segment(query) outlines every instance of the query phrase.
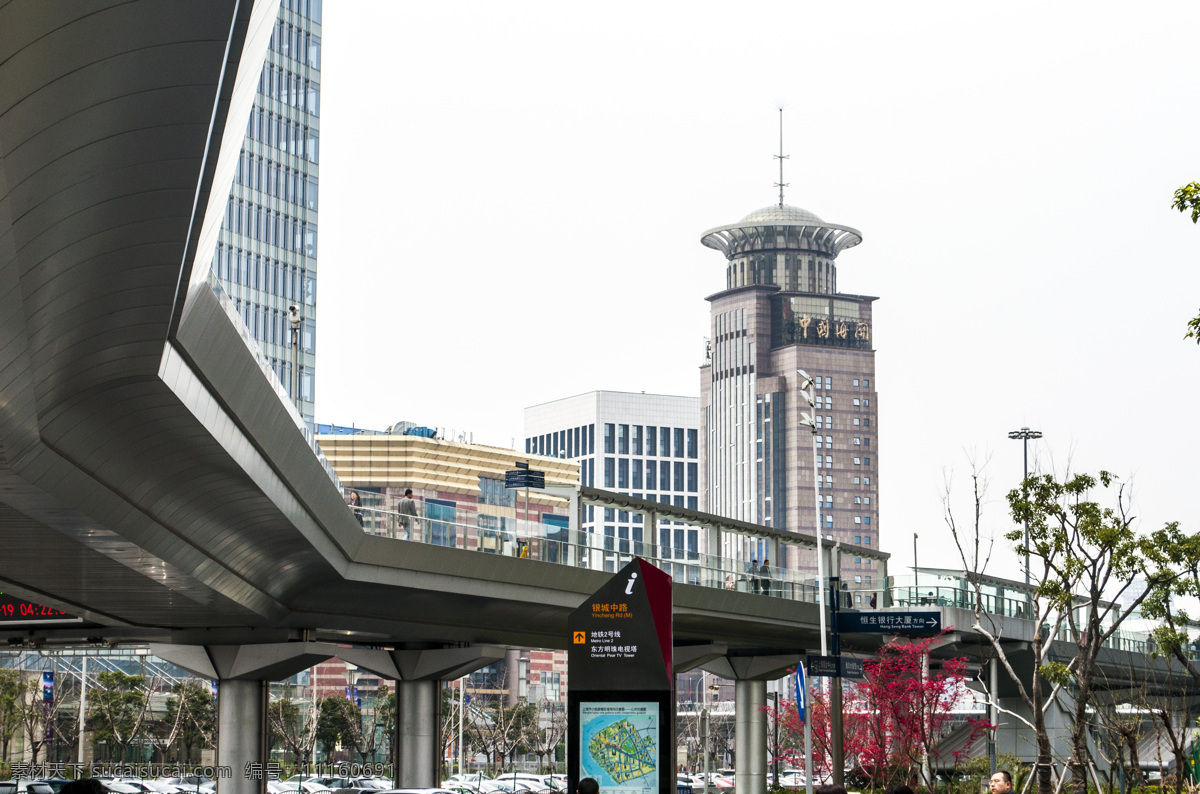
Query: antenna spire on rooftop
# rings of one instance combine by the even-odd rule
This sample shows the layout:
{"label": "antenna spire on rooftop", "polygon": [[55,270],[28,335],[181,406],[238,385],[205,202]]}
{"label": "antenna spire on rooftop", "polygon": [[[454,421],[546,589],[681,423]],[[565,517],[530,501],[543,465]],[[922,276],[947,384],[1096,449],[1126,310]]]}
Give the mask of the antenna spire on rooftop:
{"label": "antenna spire on rooftop", "polygon": [[789,156],[783,153],[783,107],[779,107],[780,151],[774,158],[779,160],[779,181],[774,185],[779,188],[779,206],[784,207],[784,188],[790,185],[783,181],[783,160],[788,159]]}

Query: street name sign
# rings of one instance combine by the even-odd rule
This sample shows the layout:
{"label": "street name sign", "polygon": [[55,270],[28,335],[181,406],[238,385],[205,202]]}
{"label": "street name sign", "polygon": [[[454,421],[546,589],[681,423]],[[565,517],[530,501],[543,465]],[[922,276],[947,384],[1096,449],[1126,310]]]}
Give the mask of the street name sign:
{"label": "street name sign", "polygon": [[837,677],[855,679],[860,679],[864,678],[863,660],[849,657],[843,657],[808,655],[805,666],[807,674],[812,677]]}
{"label": "street name sign", "polygon": [[509,489],[540,488],[545,488],[545,472],[519,468],[514,470],[509,470],[505,472],[505,487]]}
{"label": "street name sign", "polygon": [[843,611],[837,614],[837,631],[844,633],[890,633],[894,634],[917,633],[935,633],[941,630],[941,613],[934,611],[903,612],[883,611],[871,611],[847,612]]}

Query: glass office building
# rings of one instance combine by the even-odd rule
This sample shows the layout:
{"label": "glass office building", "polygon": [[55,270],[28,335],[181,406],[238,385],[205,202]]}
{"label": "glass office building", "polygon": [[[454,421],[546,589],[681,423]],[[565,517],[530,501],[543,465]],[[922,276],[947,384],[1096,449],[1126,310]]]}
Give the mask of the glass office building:
{"label": "glass office building", "polygon": [[271,40],[211,268],[283,385],[291,394],[294,367],[288,307],[297,306],[301,320],[297,366],[300,412],[311,425],[313,420],[315,361],[321,39],[321,0],[283,0]]}

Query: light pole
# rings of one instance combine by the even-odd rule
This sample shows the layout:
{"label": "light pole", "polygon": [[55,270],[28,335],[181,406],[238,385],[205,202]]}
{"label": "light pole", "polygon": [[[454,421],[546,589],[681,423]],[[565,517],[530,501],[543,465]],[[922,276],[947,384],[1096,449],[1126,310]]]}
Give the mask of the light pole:
{"label": "light pole", "polygon": [[[1022,440],[1024,452],[1024,477],[1023,482],[1028,479],[1029,474],[1028,461],[1028,440],[1041,438],[1043,434],[1039,431],[1032,430],[1026,426],[1019,430],[1008,432],[1008,438],[1016,440]],[[1024,521],[1025,583],[1027,587],[1030,583],[1029,538],[1028,521]]]}
{"label": "light pole", "polygon": [[819,470],[818,465],[815,386],[815,382],[805,371],[798,369],[796,374],[800,380],[800,393],[811,409],[811,413],[802,413],[801,424],[810,426],[812,435],[814,486],[814,514],[816,521],[815,529],[817,542],[818,594],[820,630],[821,656],[826,656],[828,651],[826,632],[823,553],[823,541],[821,516]]}
{"label": "light pole", "polygon": [[[800,392],[812,412],[801,414],[801,423],[811,427],[813,450],[814,495],[814,514],[816,521],[818,592],[821,656],[828,656],[828,643],[826,633],[826,608],[823,553],[823,533],[821,517],[821,506],[817,440],[815,381],[805,371],[797,369],[797,375],[800,381]],[[843,768],[840,743],[842,714],[841,709],[841,680],[839,674],[831,682],[831,726],[834,739],[834,784],[843,785]],[[812,755],[810,743],[806,742],[805,770],[811,786]]]}
{"label": "light pole", "polygon": [[779,775],[779,691],[768,693],[774,703],[773,734],[773,742],[772,755],[773,763],[772,784],[778,787]]}
{"label": "light pole", "polygon": [[914,574],[914,593],[911,602],[916,604],[919,599],[918,563],[917,549],[918,533],[914,532],[914,564],[913,568]]}

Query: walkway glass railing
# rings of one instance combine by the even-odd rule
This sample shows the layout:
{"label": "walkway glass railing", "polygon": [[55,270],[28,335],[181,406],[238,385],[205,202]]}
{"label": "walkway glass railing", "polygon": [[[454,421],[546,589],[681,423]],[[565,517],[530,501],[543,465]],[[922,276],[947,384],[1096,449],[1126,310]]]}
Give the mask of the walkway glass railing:
{"label": "walkway glass railing", "polygon": [[651,561],[682,583],[815,603],[819,600],[816,579],[810,574],[770,566],[764,574],[760,565],[752,571],[747,562],[699,553],[695,550],[662,542],[676,537],[675,530],[688,526],[679,522],[659,521],[659,544],[644,536],[643,527],[634,525],[629,538],[569,529],[567,516],[542,513],[543,521],[527,520],[497,514],[505,511],[473,502],[450,502],[442,499],[414,500],[417,516],[406,516],[395,499],[373,491],[346,488],[346,498],[358,501],[347,505],[367,532],[386,537],[459,549],[615,572],[637,556]]}
{"label": "walkway glass railing", "polygon": [[[974,590],[941,586],[901,586],[889,588],[883,592],[882,602],[885,606],[903,608],[917,608],[952,607],[973,611],[976,597]],[[1032,614],[1032,602],[1025,598],[1002,597],[980,593],[979,598],[983,612],[1004,617],[1027,618]],[[1104,647],[1115,650],[1144,654],[1153,653],[1157,648],[1150,633],[1118,629],[1104,642]],[[1069,626],[1064,621],[1055,637],[1057,641],[1074,642]],[[1200,640],[1185,646],[1185,655],[1194,660],[1200,660]]]}
{"label": "walkway glass railing", "polygon": [[[399,498],[372,490],[345,488],[348,506],[366,532],[392,538],[471,551],[615,572],[637,556],[650,560],[678,582],[813,603],[818,601],[817,581],[812,574],[770,566],[765,573],[741,560],[703,554],[669,543],[687,523],[660,520],[657,546],[644,536],[642,526],[634,525],[628,538],[569,529],[568,516],[541,512],[541,520],[519,519],[503,513],[515,512],[514,508],[440,499],[414,500],[415,516],[402,513]],[[974,610],[975,589],[937,585],[874,587],[845,582],[841,591],[841,609],[914,609],[946,607]],[[1032,606],[1026,598],[979,593],[983,612],[1013,618],[1026,618]],[[1150,636],[1142,632],[1118,631],[1105,643],[1108,648],[1146,654],[1154,649]],[[1055,639],[1071,641],[1065,625]],[[1191,658],[1200,658],[1196,648],[1188,647]],[[737,530],[721,530],[726,535],[739,535]],[[795,545],[811,553],[812,549],[802,544]]]}

